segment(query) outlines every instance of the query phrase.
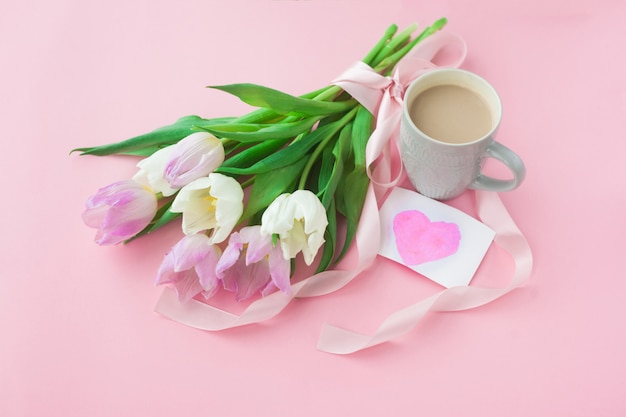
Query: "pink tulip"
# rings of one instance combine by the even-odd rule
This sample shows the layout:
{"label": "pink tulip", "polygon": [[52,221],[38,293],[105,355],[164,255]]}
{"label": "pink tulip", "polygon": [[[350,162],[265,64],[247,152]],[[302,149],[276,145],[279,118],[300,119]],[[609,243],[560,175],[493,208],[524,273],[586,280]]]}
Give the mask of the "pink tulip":
{"label": "pink tulip", "polygon": [[114,245],[129,239],[145,228],[153,218],[157,210],[157,200],[154,194],[137,183],[131,180],[127,180],[114,183],[98,190],[96,194],[90,197],[86,203],[86,207],[82,215],[82,219],[87,226],[98,229],[95,240],[98,245]]}
{"label": "pink tulip", "polygon": [[225,158],[224,149],[220,140],[214,136],[206,132],[197,132],[186,137],[176,144],[172,146],[172,150],[165,168],[164,176],[166,180],[172,188],[177,189],[182,187],[194,180],[208,175],[221,165]]}
{"label": "pink tulip", "polygon": [[156,285],[172,284],[177,292],[179,300],[184,303],[200,293],[208,299],[217,291],[219,282],[215,272],[215,268],[221,253],[219,247],[211,244],[209,238],[203,234],[196,234],[184,237],[167,253],[158,271],[156,281]]}
{"label": "pink tulip", "polygon": [[231,234],[228,245],[218,263],[216,267],[217,275],[222,281],[226,289],[236,292],[236,300],[240,301],[250,297],[260,290],[264,296],[278,288],[288,294],[290,290],[290,261],[284,258],[280,246],[272,244],[272,236],[261,235],[259,226],[249,226]]}

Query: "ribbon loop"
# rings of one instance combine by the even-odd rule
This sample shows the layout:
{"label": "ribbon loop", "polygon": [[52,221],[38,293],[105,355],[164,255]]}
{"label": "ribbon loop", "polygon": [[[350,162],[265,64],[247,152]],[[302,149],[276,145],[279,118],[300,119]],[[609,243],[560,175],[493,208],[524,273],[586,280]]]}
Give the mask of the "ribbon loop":
{"label": "ribbon loop", "polygon": [[380,75],[376,72],[368,65],[359,60],[353,64],[337,78],[331,83],[337,85],[347,92],[369,111],[374,115],[377,114],[384,92],[391,82],[391,78]]}

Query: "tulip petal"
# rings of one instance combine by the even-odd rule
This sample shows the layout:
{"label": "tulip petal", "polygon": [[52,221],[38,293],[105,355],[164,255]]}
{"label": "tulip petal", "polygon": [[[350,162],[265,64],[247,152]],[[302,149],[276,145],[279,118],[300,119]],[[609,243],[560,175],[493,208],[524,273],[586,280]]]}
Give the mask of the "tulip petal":
{"label": "tulip petal", "polygon": [[272,249],[272,236],[262,235],[260,231],[260,226],[249,226],[241,229],[240,233],[243,239],[243,241],[247,243],[246,258],[246,263],[250,264],[258,262],[266,258]]}
{"label": "tulip petal", "polygon": [[205,258],[206,258],[211,248],[210,243],[206,235],[200,234],[196,234],[183,237],[172,249],[175,258],[174,267],[174,272],[182,271],[191,269]]}
{"label": "tulip petal", "polygon": [[211,243],[220,243],[227,238],[243,213],[243,191],[240,184],[234,179],[221,174],[212,173],[207,177],[196,179],[181,189],[172,204],[170,211],[183,213],[182,225],[184,233],[188,235],[197,233],[204,230],[212,230]]}
{"label": "tulip petal", "polygon": [[236,291],[236,282],[231,280],[225,279],[226,271],[235,265],[239,258],[244,245],[238,232],[236,232],[231,235],[228,245],[222,254],[215,268],[217,277],[223,280],[225,288],[232,291]]}
{"label": "tulip petal", "polygon": [[248,226],[232,234],[227,247],[221,257],[216,268],[217,276],[221,278],[225,289],[236,292],[236,299],[240,301],[248,298],[260,291],[263,295],[277,288],[286,292],[290,291],[289,279],[290,273],[290,262],[288,258],[284,258],[280,246],[273,246],[271,236],[261,235],[259,226]]}
{"label": "tulip petal", "polygon": [[186,137],[175,145],[170,158],[167,163],[164,176],[168,183],[175,188],[181,188],[196,179],[207,176],[220,166],[223,162],[225,157],[224,150],[221,141],[214,136],[207,132],[197,132]]}
{"label": "tulip petal", "polygon": [[288,259],[293,258],[306,247],[306,237],[304,233],[304,228],[302,222],[298,221],[294,221],[292,224],[292,227],[289,233],[285,233],[280,235],[280,243],[284,257]]}
{"label": "tulip petal", "polygon": [[289,294],[291,290],[290,277],[291,264],[290,260],[284,257],[280,247],[276,245],[270,252],[268,256],[268,260],[271,278],[273,284],[284,293]]}
{"label": "tulip petal", "polygon": [[217,289],[219,281],[215,273],[215,267],[221,254],[219,248],[210,244],[208,237],[202,234],[183,237],[166,255],[157,273],[155,285],[169,284],[173,285],[181,302],[187,301],[201,292],[206,298],[212,296]]}
{"label": "tulip petal", "polygon": [[245,260],[239,259],[237,266],[238,266],[237,271],[239,273],[239,277],[237,281],[237,291],[235,297],[237,301],[242,301],[252,296],[266,286],[270,278],[269,266],[267,262],[259,262],[248,265],[245,264]]}
{"label": "tulip petal", "polygon": [[178,295],[178,298],[181,303],[187,302],[188,301],[200,293],[203,289],[200,284],[197,276],[193,270],[190,270],[179,273],[181,274],[180,278],[172,283]]}
{"label": "tulip petal", "polygon": [[219,279],[216,273],[216,266],[220,258],[221,251],[216,245],[210,245],[209,250],[204,259],[199,262],[195,267],[195,270],[199,278],[199,282],[204,291],[203,290],[205,298],[208,298],[216,292],[219,286]]}
{"label": "tulip petal", "polygon": [[156,285],[172,284],[178,296],[179,302],[184,302],[189,300],[202,291],[203,289],[199,282],[197,275],[194,270],[188,270],[176,272],[173,269],[173,260],[166,258],[162,264],[157,274]]}
{"label": "tulip petal", "polygon": [[328,223],[325,208],[314,193],[308,190],[298,190],[291,194],[283,194],[274,200],[262,215],[261,226],[262,233],[268,235],[276,234],[279,236],[284,257],[289,259],[294,257],[301,251],[305,261],[310,266],[324,241],[324,234]]}
{"label": "tulip petal", "polygon": [[97,228],[96,243],[103,245],[118,244],[137,234],[149,224],[157,210],[157,201],[155,195],[134,181],[128,180],[114,183],[100,189],[87,200],[85,210],[82,215],[83,220],[87,226]]}
{"label": "tulip petal", "polygon": [[168,146],[157,151],[150,156],[141,160],[137,165],[139,171],[134,175],[132,179],[142,185],[146,186],[154,193],[160,193],[164,196],[171,196],[181,187],[172,188],[165,178],[164,173],[166,165],[173,151],[173,146]]}

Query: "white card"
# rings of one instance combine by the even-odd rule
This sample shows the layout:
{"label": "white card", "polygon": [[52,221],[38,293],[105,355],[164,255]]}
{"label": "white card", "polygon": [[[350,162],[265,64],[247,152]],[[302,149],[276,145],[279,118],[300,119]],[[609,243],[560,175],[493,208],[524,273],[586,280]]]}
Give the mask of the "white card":
{"label": "white card", "polygon": [[380,255],[400,263],[408,267],[445,287],[462,286],[468,285],[485,255],[495,235],[494,231],[479,221],[457,209],[407,189],[394,188],[380,210],[381,236]]}

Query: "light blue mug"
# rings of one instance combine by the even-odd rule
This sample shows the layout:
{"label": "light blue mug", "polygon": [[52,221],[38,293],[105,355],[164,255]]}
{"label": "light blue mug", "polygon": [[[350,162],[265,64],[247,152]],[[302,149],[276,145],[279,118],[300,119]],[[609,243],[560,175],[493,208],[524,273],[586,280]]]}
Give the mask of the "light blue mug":
{"label": "light blue mug", "polygon": [[[525,167],[520,157],[506,146],[496,142],[494,138],[502,116],[502,107],[500,99],[494,88],[480,76],[465,70],[448,68],[432,70],[414,80],[405,93],[400,131],[400,146],[402,159],[409,179],[418,192],[430,198],[441,200],[456,197],[469,188],[500,192],[513,190],[521,184],[525,176]],[[505,180],[490,177],[480,172],[486,158],[494,158],[505,164],[513,174],[513,178]],[[477,107],[471,107],[469,100],[473,97],[480,102],[488,119],[481,124],[482,130],[475,125],[480,117]],[[456,138],[446,137],[457,133],[462,135]],[[467,93],[468,97],[456,93],[457,91]],[[423,113],[415,113],[419,105],[419,111]],[[468,137],[460,137],[468,132]],[[471,134],[472,129],[479,129]]]}

